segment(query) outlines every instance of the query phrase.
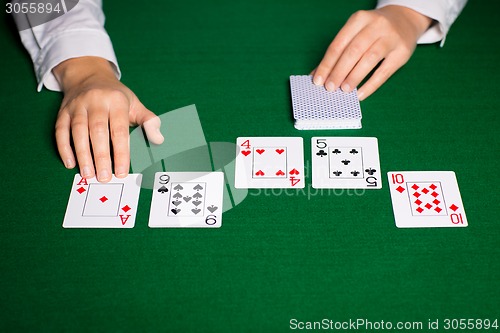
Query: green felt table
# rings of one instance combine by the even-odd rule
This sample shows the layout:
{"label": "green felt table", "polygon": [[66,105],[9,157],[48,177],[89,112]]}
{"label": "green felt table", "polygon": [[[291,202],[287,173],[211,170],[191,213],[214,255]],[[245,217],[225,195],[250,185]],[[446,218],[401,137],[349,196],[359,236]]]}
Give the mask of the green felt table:
{"label": "green felt table", "polygon": [[[305,191],[275,196],[251,189],[243,202],[225,213],[221,229],[149,229],[148,220],[151,190],[142,188],[136,225],[133,229],[62,229],[62,222],[75,170],[66,170],[58,158],[53,137],[53,125],[62,95],[48,90],[38,93],[31,63],[23,48],[11,19],[3,14],[0,36],[3,64],[0,68],[1,147],[0,288],[0,332],[65,331],[266,332],[291,331],[290,320],[306,321],[364,319],[374,321],[423,321],[451,318],[500,318],[500,217],[498,188],[499,148],[499,3],[472,0],[452,28],[442,49],[435,45],[419,46],[410,61],[372,96],[362,103],[363,129],[332,131],[297,131],[293,126],[288,76],[308,73],[317,65],[332,38],[353,11],[374,8],[374,1],[193,1],[129,1],[105,1],[106,24],[123,72],[123,80],[149,108],[158,114],[196,103],[207,142],[234,142],[238,136],[303,136],[306,164],[311,162],[310,138],[316,135],[378,137],[384,188],[355,195],[349,192],[314,196],[309,173]],[[386,172],[402,170],[455,170],[469,223],[468,228],[399,229],[395,226]]]}

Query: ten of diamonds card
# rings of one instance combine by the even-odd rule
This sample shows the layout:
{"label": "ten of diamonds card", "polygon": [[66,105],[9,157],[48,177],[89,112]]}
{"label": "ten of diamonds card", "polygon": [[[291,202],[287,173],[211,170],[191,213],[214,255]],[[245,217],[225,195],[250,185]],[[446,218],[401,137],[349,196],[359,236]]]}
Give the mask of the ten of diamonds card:
{"label": "ten of diamonds card", "polygon": [[402,228],[435,227],[466,227],[468,224],[455,173],[451,171],[424,171],[414,172],[402,171],[400,172],[389,172],[388,177],[395,219],[397,227]]}

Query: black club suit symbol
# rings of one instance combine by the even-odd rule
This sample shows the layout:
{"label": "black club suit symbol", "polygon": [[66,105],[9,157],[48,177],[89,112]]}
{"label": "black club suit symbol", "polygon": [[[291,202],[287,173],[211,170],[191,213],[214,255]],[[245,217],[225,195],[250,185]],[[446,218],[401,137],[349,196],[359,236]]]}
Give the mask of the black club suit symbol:
{"label": "black club suit symbol", "polygon": [[371,176],[375,174],[376,173],[376,169],[369,168],[365,170],[365,172],[369,173],[367,174]]}
{"label": "black club suit symbol", "polygon": [[327,155],[327,154],[324,150],[320,150],[315,154],[318,156],[323,157]]}

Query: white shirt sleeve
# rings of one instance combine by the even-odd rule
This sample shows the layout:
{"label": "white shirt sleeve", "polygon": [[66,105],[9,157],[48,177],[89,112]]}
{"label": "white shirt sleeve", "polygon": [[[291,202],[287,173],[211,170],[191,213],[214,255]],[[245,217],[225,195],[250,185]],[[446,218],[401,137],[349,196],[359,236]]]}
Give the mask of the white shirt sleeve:
{"label": "white shirt sleeve", "polygon": [[458,16],[466,4],[467,0],[379,0],[377,6],[379,8],[389,5],[398,5],[406,7],[416,11],[436,21],[420,38],[418,41],[419,44],[433,43],[441,41],[441,46],[443,45],[447,34],[451,26]]}
{"label": "white shirt sleeve", "polygon": [[76,6],[63,15],[49,22],[27,29],[20,31],[21,40],[32,59],[38,84],[38,92],[44,87],[51,90],[60,91],[61,88],[51,70],[60,63],[68,59],[85,56],[94,56],[106,59],[112,63],[117,77],[120,78],[120,73],[117,61],[110,38],[104,28],[104,17],[101,0],[80,0]]}

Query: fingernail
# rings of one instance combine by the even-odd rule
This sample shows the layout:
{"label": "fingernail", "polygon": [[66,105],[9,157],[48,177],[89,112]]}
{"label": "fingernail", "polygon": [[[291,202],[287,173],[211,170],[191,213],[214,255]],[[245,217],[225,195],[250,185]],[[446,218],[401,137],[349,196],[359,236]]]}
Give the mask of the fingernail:
{"label": "fingernail", "polygon": [[328,91],[335,91],[336,89],[334,83],[330,81],[330,82],[327,83],[325,87]]}
{"label": "fingernail", "polygon": [[363,100],[363,96],[365,95],[364,92],[358,90],[357,95],[358,95],[358,99],[361,100]]}
{"label": "fingernail", "polygon": [[86,178],[89,177],[90,177],[91,173],[90,167],[86,166],[85,165],[82,169],[82,177]]}
{"label": "fingernail", "polygon": [[163,143],[164,139],[164,137],[159,128],[156,131],[154,141],[155,141],[154,143],[158,145]]}
{"label": "fingernail", "polygon": [[125,168],[121,167],[119,167],[115,169],[115,173],[117,177],[121,177],[125,176],[126,172]]}
{"label": "fingernail", "polygon": [[317,85],[321,85],[323,84],[323,80],[322,76],[318,75],[316,76],[314,76],[313,81],[314,84]]}
{"label": "fingernail", "polygon": [[343,83],[341,87],[342,91],[346,92],[350,92],[350,85],[347,83]]}
{"label": "fingernail", "polygon": [[99,181],[104,181],[109,179],[110,175],[108,171],[106,170],[102,170],[99,174]]}
{"label": "fingernail", "polygon": [[74,161],[72,159],[68,159],[63,163],[65,163],[65,167],[69,169],[73,168],[75,165],[74,166]]}

